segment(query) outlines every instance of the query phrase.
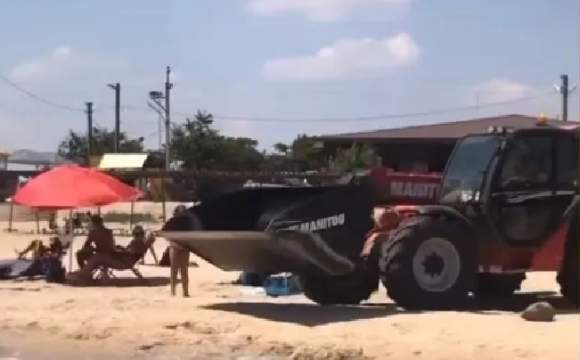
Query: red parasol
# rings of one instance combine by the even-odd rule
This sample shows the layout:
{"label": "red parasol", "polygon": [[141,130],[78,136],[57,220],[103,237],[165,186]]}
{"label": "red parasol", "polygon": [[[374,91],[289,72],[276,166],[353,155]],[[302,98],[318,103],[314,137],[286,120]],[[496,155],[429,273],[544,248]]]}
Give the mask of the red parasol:
{"label": "red parasol", "polygon": [[142,194],[140,190],[125,184],[107,174],[73,165],[64,165],[50,170],[35,177],[17,191],[13,198],[15,203],[31,207],[47,209],[69,209],[88,206],[102,206],[122,201],[133,201],[138,199]]}

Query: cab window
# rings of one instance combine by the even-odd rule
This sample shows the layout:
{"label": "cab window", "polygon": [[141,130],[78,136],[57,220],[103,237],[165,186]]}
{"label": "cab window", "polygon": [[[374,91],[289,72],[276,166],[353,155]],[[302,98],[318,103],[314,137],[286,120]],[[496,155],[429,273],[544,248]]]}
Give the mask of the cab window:
{"label": "cab window", "polygon": [[564,185],[577,186],[578,176],[579,148],[578,137],[567,136],[557,140],[556,146],[556,183],[560,185]]}
{"label": "cab window", "polygon": [[525,135],[516,137],[507,151],[501,170],[498,184],[500,188],[512,189],[510,188],[535,187],[549,184],[552,171],[552,137],[543,135]]}

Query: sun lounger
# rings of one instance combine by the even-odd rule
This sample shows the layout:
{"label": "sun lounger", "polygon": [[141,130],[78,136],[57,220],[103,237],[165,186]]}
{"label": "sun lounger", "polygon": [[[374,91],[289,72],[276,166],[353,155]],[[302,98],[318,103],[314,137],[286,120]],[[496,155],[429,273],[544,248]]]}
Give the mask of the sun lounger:
{"label": "sun lounger", "polygon": [[137,267],[139,262],[135,262],[124,267],[117,267],[101,266],[96,269],[93,273],[93,279],[100,281],[101,280],[116,279],[117,277],[114,272],[128,270],[132,271],[135,276],[141,281],[146,282],[146,280],[141,273]]}
{"label": "sun lounger", "polygon": [[96,268],[93,272],[93,279],[97,280],[112,279],[116,278],[115,272],[122,271],[131,270],[136,277],[144,282],[146,281],[140,271],[139,272],[138,266],[141,261],[145,256],[155,241],[155,238],[150,238],[145,241],[145,245],[143,253],[137,258],[135,256],[135,260],[122,266],[113,267],[109,266],[100,266]]}

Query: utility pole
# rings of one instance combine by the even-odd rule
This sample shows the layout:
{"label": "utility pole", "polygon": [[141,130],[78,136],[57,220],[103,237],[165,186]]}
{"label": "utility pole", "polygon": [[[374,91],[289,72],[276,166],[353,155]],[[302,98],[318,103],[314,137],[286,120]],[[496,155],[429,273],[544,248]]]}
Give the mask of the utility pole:
{"label": "utility pole", "polygon": [[92,154],[93,140],[93,103],[91,102],[86,102],[87,125],[87,165],[91,166],[90,165],[91,158]]}
{"label": "utility pole", "polygon": [[570,94],[576,89],[577,85],[569,86],[569,79],[568,75],[560,75],[561,81],[560,85],[554,85],[554,87],[561,95],[561,121],[568,121],[568,113],[569,107],[568,102]]}
{"label": "utility pole", "polygon": [[569,82],[568,75],[561,75],[561,83],[562,105],[562,109],[561,113],[562,117],[561,121],[567,121],[568,119],[568,106],[569,86]]}
{"label": "utility pole", "polygon": [[171,128],[170,115],[170,92],[173,85],[170,81],[171,68],[168,65],[166,68],[165,96],[165,143],[166,147],[165,152],[165,160],[166,170],[170,170],[170,166],[171,158],[170,153],[171,135],[171,131],[170,126]]}
{"label": "utility pole", "polygon": [[120,152],[120,125],[121,119],[120,121],[121,101],[121,86],[119,82],[114,84],[108,84],[108,86],[115,91],[115,129],[114,150],[115,154]]}

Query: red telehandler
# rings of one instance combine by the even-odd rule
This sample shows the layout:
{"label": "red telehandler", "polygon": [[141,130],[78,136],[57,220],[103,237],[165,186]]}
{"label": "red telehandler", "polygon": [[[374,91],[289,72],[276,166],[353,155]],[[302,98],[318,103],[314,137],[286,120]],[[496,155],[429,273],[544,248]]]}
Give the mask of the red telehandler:
{"label": "red telehandler", "polygon": [[164,224],[162,236],[183,246],[221,269],[236,271],[246,270],[264,273],[293,272],[299,276],[306,296],[318,304],[356,304],[367,299],[382,283],[391,299],[405,309],[459,309],[476,297],[509,296],[518,290],[528,271],[556,271],[562,294],[573,304],[578,305],[578,129],[557,128],[541,124],[531,129],[490,128],[486,133],[469,135],[459,140],[449,159],[444,173],[438,176],[389,173],[377,170],[349,176],[332,185],[309,187],[257,188],[237,190],[208,200]]}

